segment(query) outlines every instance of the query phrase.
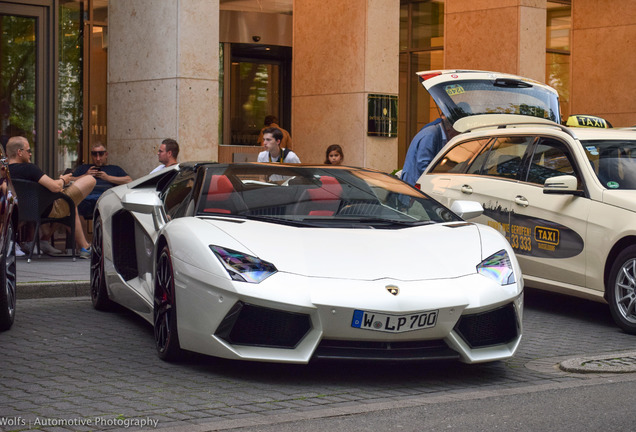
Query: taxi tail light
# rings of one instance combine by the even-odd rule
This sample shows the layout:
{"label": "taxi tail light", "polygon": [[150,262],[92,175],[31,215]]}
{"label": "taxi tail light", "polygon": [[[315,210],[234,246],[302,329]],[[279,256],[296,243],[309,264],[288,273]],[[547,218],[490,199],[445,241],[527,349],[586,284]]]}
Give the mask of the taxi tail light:
{"label": "taxi tail light", "polygon": [[442,75],[442,73],[438,71],[437,72],[433,72],[425,74],[422,74],[418,75],[420,79],[422,82],[434,77],[441,75]]}

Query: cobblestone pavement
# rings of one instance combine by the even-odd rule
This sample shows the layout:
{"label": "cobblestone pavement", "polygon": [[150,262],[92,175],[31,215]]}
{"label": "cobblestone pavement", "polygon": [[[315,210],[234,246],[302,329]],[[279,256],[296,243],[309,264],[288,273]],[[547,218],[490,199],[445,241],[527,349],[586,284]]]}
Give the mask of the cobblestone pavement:
{"label": "cobblestone pavement", "polygon": [[0,334],[0,431],[16,431],[34,429],[55,431],[76,430],[128,430],[156,428],[188,431],[219,430],[301,416],[308,418],[408,405],[424,398],[461,397],[468,394],[498,391],[521,392],[549,384],[564,386],[585,385],[586,380],[598,379],[598,375],[571,373],[558,370],[557,364],[563,359],[635,351],[636,337],[623,333],[613,324],[606,305],[531,290],[526,293],[523,341],[517,355],[512,360],[478,365],[466,365],[456,362],[405,364],[327,362],[305,365],[284,365],[229,361],[194,355],[182,363],[172,364],[159,360],[155,353],[151,326],[131,313],[123,310],[107,313],[94,311],[87,297],[18,300],[16,322],[11,330]]}

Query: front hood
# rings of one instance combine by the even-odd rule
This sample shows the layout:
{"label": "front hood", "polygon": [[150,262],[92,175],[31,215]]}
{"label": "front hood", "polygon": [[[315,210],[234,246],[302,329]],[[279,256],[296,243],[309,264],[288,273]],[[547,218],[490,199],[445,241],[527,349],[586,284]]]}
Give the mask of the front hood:
{"label": "front hood", "polygon": [[610,189],[603,192],[603,202],[606,204],[622,208],[626,210],[632,211],[636,211],[636,190],[612,190]]}
{"label": "front hood", "polygon": [[315,277],[325,277],[362,280],[374,280],[385,278],[400,280],[417,280],[456,277],[476,273],[476,267],[482,260],[480,233],[475,224],[457,223],[431,225],[402,229],[354,229],[332,228],[303,228],[253,221],[238,223],[211,219],[206,221],[224,231],[246,247],[244,251],[274,264],[279,271]]}

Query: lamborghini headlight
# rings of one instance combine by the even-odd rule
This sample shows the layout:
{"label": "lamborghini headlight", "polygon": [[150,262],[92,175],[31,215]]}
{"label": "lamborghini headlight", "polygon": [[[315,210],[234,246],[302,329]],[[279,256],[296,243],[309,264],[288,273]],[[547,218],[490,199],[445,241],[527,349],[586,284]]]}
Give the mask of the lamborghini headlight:
{"label": "lamborghini headlight", "polygon": [[477,272],[494,280],[501,285],[506,285],[515,283],[516,279],[510,258],[508,254],[505,250],[501,250],[482,261],[477,267]]}
{"label": "lamborghini headlight", "polygon": [[221,262],[232,279],[237,281],[253,283],[259,283],[278,271],[276,267],[272,264],[256,257],[233,250],[224,248],[219,246],[209,245],[210,249]]}

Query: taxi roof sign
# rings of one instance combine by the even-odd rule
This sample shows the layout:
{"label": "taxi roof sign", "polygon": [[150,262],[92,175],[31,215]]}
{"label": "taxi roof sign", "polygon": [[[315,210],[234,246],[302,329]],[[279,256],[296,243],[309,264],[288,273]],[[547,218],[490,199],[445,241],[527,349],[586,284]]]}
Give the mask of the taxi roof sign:
{"label": "taxi roof sign", "polygon": [[612,128],[612,124],[604,119],[600,117],[588,115],[571,115],[568,119],[566,125],[572,127],[579,127],[602,128]]}

